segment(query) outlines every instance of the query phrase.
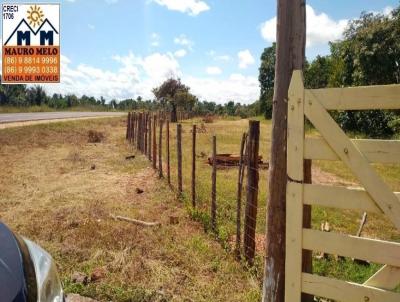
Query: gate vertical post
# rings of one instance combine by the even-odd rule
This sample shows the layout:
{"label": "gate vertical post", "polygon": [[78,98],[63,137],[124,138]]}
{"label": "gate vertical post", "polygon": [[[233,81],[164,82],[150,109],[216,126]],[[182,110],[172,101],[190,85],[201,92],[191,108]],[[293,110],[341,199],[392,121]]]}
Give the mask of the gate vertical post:
{"label": "gate vertical post", "polygon": [[293,74],[289,88],[288,99],[288,117],[287,150],[287,167],[288,179],[286,197],[287,201],[286,206],[286,251],[285,274],[285,301],[301,302],[302,250],[303,214],[303,196],[304,168],[303,164],[304,158],[304,89],[302,72],[296,69]]}

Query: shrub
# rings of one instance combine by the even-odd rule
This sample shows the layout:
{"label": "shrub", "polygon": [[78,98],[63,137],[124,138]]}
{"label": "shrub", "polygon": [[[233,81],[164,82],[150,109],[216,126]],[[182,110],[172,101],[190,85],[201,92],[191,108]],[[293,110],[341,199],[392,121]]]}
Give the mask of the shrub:
{"label": "shrub", "polygon": [[104,134],[101,132],[100,132],[93,130],[89,130],[88,135],[88,142],[91,143],[98,143],[104,140]]}

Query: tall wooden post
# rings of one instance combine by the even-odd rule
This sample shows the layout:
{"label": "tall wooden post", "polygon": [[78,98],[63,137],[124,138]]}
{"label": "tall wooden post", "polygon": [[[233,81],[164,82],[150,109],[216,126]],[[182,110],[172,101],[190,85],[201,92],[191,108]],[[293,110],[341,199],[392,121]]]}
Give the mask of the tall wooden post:
{"label": "tall wooden post", "polygon": [[144,121],[144,148],[143,152],[146,157],[147,154],[147,140],[148,130],[147,126],[148,122],[147,124],[149,114],[146,112],[144,116],[145,116]]}
{"label": "tall wooden post", "polygon": [[126,135],[126,140],[128,140],[130,136],[131,122],[131,112],[128,112],[127,122]]}
{"label": "tall wooden post", "polygon": [[260,125],[259,121],[249,121],[249,135],[247,141],[247,182],[246,205],[245,213],[244,234],[244,252],[247,262],[251,265],[253,264],[255,253],[255,239],[257,215],[258,199],[258,185],[259,179],[258,162],[259,158],[258,154],[259,150],[259,143]]}
{"label": "tall wooden post", "polygon": [[267,204],[266,255],[264,267],[263,302],[284,302],[285,272],[286,194],[287,166],[286,148],[287,140],[287,105],[289,84],[293,70],[298,69],[302,70],[305,59],[306,24],[305,11],[305,0],[278,0],[277,13],[277,41],[274,94],[273,102],[272,134],[269,177],[269,194]]}
{"label": "tall wooden post", "polygon": [[182,137],[182,126],[181,124],[177,124],[177,154],[178,174],[178,191],[180,195],[181,195],[183,191],[182,178],[182,141],[181,143]]}
{"label": "tall wooden post", "polygon": [[163,177],[163,173],[162,156],[162,137],[163,125],[163,121],[162,118],[159,122],[159,143],[158,147],[159,151],[158,153],[159,161],[159,178],[161,178]]}
{"label": "tall wooden post", "polygon": [[141,113],[138,113],[137,116],[137,123],[136,121],[137,127],[136,144],[137,151],[138,150],[140,150],[140,140],[141,124],[140,122],[141,118]]}
{"label": "tall wooden post", "polygon": [[214,134],[213,139],[213,143],[212,160],[213,158],[212,165],[212,180],[211,201],[211,226],[213,231],[216,231],[216,214],[217,208],[216,197],[216,193],[217,187],[216,189],[217,173],[217,162],[216,158],[217,152],[216,141],[216,137]]}
{"label": "tall wooden post", "polygon": [[152,144],[153,150],[152,159],[153,169],[156,169],[157,156],[157,152],[156,147],[157,149],[156,138],[156,117],[154,114],[153,119],[153,139]]}
{"label": "tall wooden post", "polygon": [[143,112],[142,119],[142,124],[141,141],[141,150],[142,154],[144,154],[145,146],[145,131],[146,133],[145,128],[146,114],[147,113]]}
{"label": "tall wooden post", "polygon": [[170,166],[170,126],[169,121],[167,118],[166,127],[166,144],[167,168],[167,178],[168,184],[171,184]]}
{"label": "tall wooden post", "polygon": [[192,132],[192,181],[191,185],[192,189],[192,204],[193,208],[196,207],[196,125],[193,125]]}
{"label": "tall wooden post", "polygon": [[133,128],[132,139],[132,144],[135,145],[136,133],[137,129],[136,131],[136,113],[134,112],[132,112],[131,116],[132,130]]}
{"label": "tall wooden post", "polygon": [[236,247],[235,245],[236,254],[238,258],[240,257],[240,253],[241,231],[241,218],[242,212],[241,214],[242,194],[243,187],[244,165],[244,151],[247,138],[247,134],[243,133],[241,142],[240,153],[239,167],[238,172],[237,195],[237,202],[236,225]]}
{"label": "tall wooden post", "polygon": [[148,125],[148,154],[148,158],[151,162],[152,156],[152,124],[152,118],[151,114],[149,114]]}

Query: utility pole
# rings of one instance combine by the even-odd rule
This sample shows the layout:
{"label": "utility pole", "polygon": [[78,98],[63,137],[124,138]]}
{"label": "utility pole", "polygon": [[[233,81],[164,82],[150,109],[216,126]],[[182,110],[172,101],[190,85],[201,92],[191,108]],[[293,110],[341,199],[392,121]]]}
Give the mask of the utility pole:
{"label": "utility pole", "polygon": [[286,205],[287,159],[286,155],[287,133],[287,110],[288,90],[293,70],[302,70],[305,59],[306,27],[306,21],[305,0],[278,0],[277,7],[277,41],[275,75],[275,81],[273,103],[272,128],[272,135],[269,178],[269,194],[267,204],[266,255],[264,271],[263,302],[284,302],[285,268],[285,242],[286,220]]}

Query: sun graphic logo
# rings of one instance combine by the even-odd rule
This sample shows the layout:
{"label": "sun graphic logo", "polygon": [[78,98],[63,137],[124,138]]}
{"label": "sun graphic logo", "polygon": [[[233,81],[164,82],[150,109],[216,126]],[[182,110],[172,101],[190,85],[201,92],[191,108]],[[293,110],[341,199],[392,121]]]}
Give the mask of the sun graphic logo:
{"label": "sun graphic logo", "polygon": [[37,26],[39,26],[43,23],[44,19],[44,14],[40,7],[41,6],[33,5],[35,6],[30,6],[30,8],[27,12],[28,16],[27,19],[29,20],[29,24],[34,28]]}

